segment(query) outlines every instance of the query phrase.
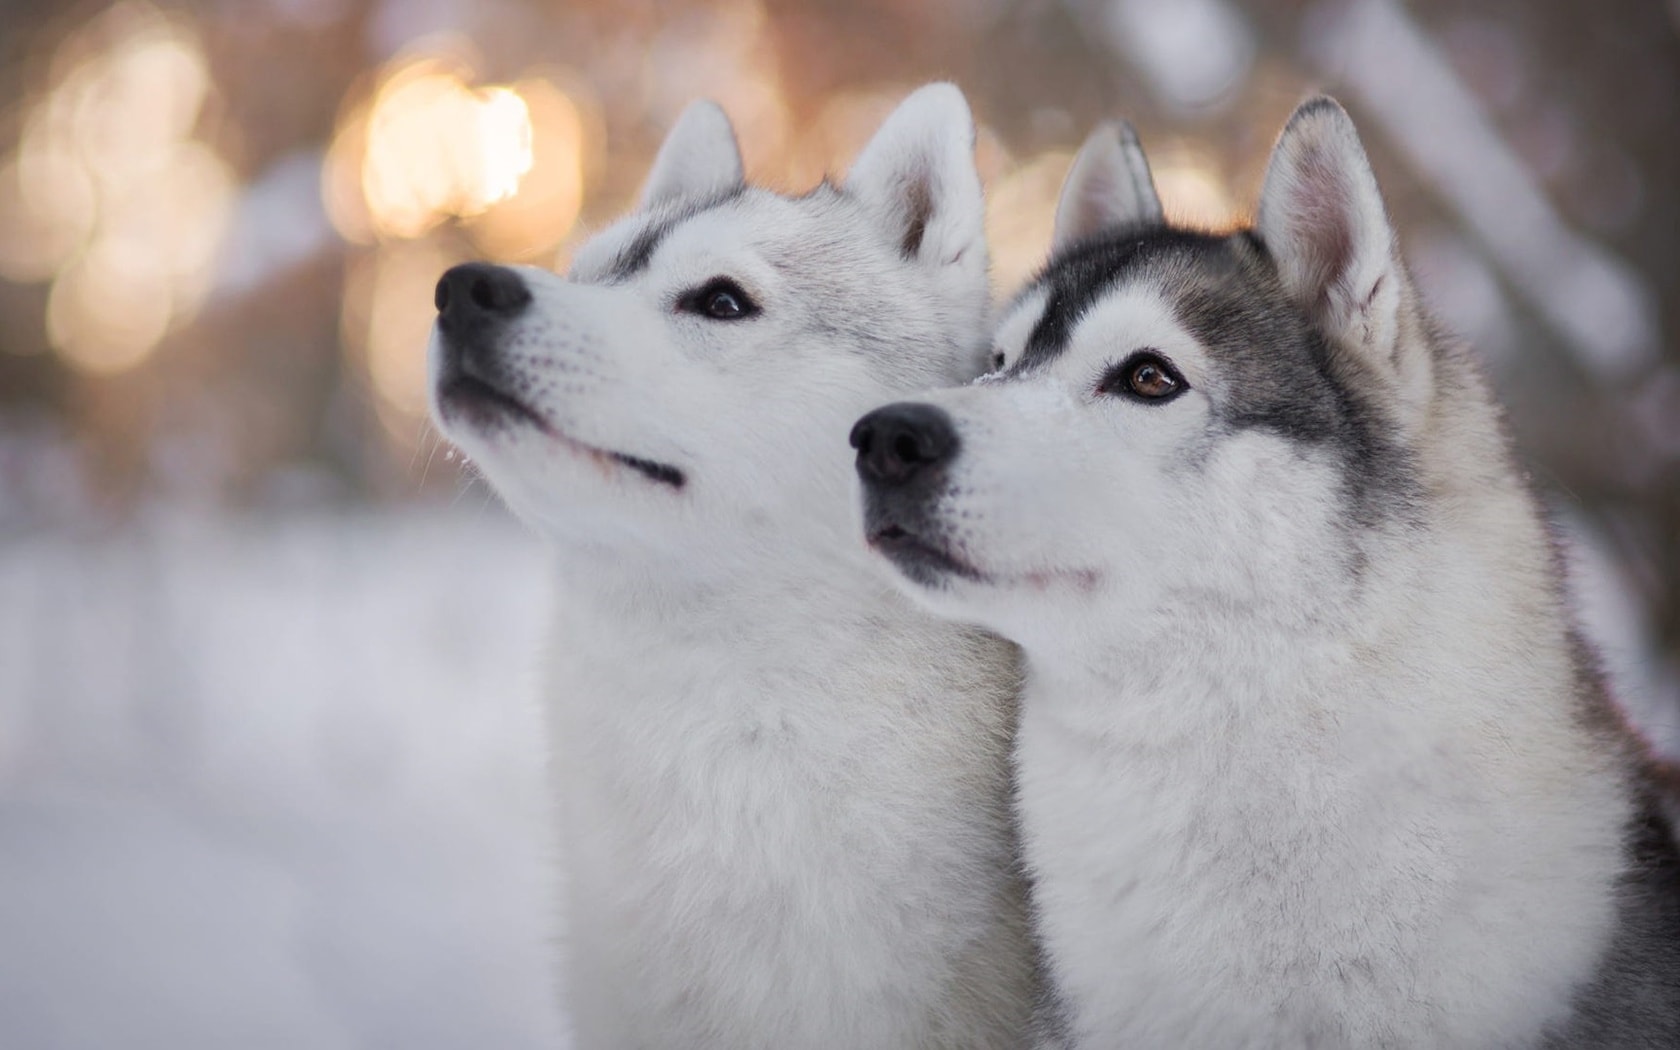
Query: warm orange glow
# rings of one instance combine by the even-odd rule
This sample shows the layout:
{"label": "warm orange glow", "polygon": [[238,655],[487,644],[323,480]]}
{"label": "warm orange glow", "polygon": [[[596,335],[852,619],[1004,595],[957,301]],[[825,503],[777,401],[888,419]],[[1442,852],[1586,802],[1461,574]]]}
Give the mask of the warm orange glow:
{"label": "warm orange glow", "polygon": [[892,88],[842,93],[827,101],[802,135],[795,156],[789,158],[791,184],[796,187],[813,184],[826,175],[838,179],[847,169],[882,121],[902,99],[905,92]]}
{"label": "warm orange glow", "polygon": [[197,38],[153,12],[146,27],[120,40],[104,55],[77,68],[55,94],[68,104],[77,144],[92,173],[109,185],[163,162],[173,145],[190,137],[210,86],[206,59]]}
{"label": "warm orange glow", "polygon": [[1040,155],[1026,162],[988,188],[986,222],[992,257],[993,289],[1004,295],[1011,294],[1044,263],[1047,257],[1061,183],[1072,162],[1071,153],[1052,151]]}
{"label": "warm orange glow", "polygon": [[426,349],[435,315],[432,296],[440,273],[459,260],[429,239],[388,245],[358,261],[347,279],[342,330],[346,347],[358,352],[378,397],[382,419],[395,414],[413,418],[425,414],[427,399]]}
{"label": "warm orange glow", "polygon": [[92,178],[74,156],[64,151],[25,149],[0,170],[0,275],[18,282],[50,281],[92,233],[97,202]]}
{"label": "warm orange glow", "polygon": [[460,73],[436,59],[419,59],[397,69],[380,86],[369,108],[360,168],[361,189],[375,230],[388,238],[418,237],[447,218],[475,216],[515,194],[534,163],[531,116],[525,100],[507,87],[471,88]]}
{"label": "warm orange glow", "polygon": [[51,343],[68,362],[87,373],[108,374],[124,371],[142,362],[166,333],[172,317],[170,276],[162,270],[144,265],[144,260],[110,242],[101,242],[65,268],[53,285],[47,307],[47,329]]}
{"label": "warm orange glow", "polygon": [[1150,159],[1156,184],[1167,219],[1193,227],[1215,230],[1229,229],[1237,220],[1237,206],[1226,188],[1225,180],[1211,154],[1192,145],[1180,142],[1151,152]]}
{"label": "warm orange glow", "polygon": [[209,146],[191,137],[212,86],[202,44],[190,27],[141,3],[122,3],[110,9],[61,46],[55,81],[29,111],[16,153],[0,167],[0,273],[15,280],[53,280],[46,325],[51,343],[74,367],[100,375],[121,371],[146,360],[172,325],[193,317],[210,283],[211,269],[232,212],[235,181],[226,164]]}
{"label": "warm orange glow", "polygon": [[344,238],[376,247],[354,262],[346,278],[341,328],[344,344],[375,390],[380,418],[396,437],[426,410],[426,346],[433,320],[432,292],[440,273],[460,258],[444,243],[453,239],[433,231],[450,219],[458,219],[479,253],[498,259],[548,260],[575,225],[583,202],[592,125],[571,97],[546,77],[531,77],[512,85],[474,86],[467,62],[435,56],[403,58],[381,74],[366,101],[352,105],[341,119],[323,166],[323,196],[328,216]]}
{"label": "warm orange glow", "polygon": [[324,210],[333,226],[344,239],[356,244],[372,244],[376,238],[373,219],[362,191],[361,172],[366,151],[368,112],[365,104],[356,106],[340,121],[324,158],[321,185]]}
{"label": "warm orange glow", "polygon": [[546,76],[531,76],[512,85],[474,86],[469,63],[458,55],[470,52],[465,42],[452,38],[431,42],[437,53],[401,58],[381,73],[364,101],[352,103],[342,116],[323,165],[323,198],[328,216],[341,235],[356,244],[420,239],[450,219],[459,219],[483,254],[496,258],[547,261],[574,226],[584,201],[587,157],[600,148],[599,120],[586,120],[576,101]]}
{"label": "warm orange glow", "polygon": [[534,260],[551,254],[575,225],[583,202],[586,132],[582,115],[573,100],[545,79],[534,78],[514,84],[512,95],[523,102],[530,124],[531,164],[516,193],[495,204],[469,223],[470,234],[483,253],[492,258]]}
{"label": "warm orange glow", "polygon": [[688,103],[697,98],[709,98],[721,105],[732,121],[749,175],[772,187],[804,188],[806,168],[800,163],[780,75],[778,58],[764,5],[754,0],[727,0],[710,8],[705,19],[687,24],[680,39],[671,36],[659,42],[648,55],[644,79],[651,110],[668,126]]}

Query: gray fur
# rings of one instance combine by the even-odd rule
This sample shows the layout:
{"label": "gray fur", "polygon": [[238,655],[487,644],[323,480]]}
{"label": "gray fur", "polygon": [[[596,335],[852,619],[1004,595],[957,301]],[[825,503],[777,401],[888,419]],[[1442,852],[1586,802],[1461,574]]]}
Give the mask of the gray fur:
{"label": "gray fur", "polygon": [[938,444],[905,443],[898,469],[860,458],[868,536],[914,597],[946,617],[991,628],[1021,644],[1028,668],[1016,745],[1016,805],[1050,992],[1038,1004],[1040,1045],[1251,1048],[1342,1047],[1586,1050],[1680,1046],[1680,867],[1666,786],[1618,716],[1573,623],[1551,530],[1520,470],[1489,388],[1467,353],[1432,325],[1404,269],[1369,165],[1345,112],[1323,101],[1303,106],[1274,151],[1254,230],[1220,237],[1143,222],[1070,242],[1006,313],[993,340],[1003,372],[874,417],[948,421]]}
{"label": "gray fur", "polygon": [[[1261,427],[1305,444],[1335,449],[1344,465],[1350,522],[1362,526],[1411,518],[1422,494],[1414,463],[1378,399],[1363,390],[1368,381],[1360,362],[1340,353],[1284,295],[1263,244],[1249,231],[1214,236],[1157,225],[1123,229],[1085,240],[1056,257],[1019,297],[1046,289],[1046,304],[1021,357],[998,382],[1023,381],[1061,356],[1082,316],[1106,295],[1135,282],[1147,282],[1172,303],[1179,319],[1218,360],[1225,382],[1216,400],[1216,414],[1230,429]],[[1626,830],[1626,867],[1618,887],[1615,933],[1595,975],[1576,996],[1569,1020],[1548,1034],[1544,1050],[1651,1050],[1680,1047],[1680,853],[1656,777],[1642,765],[1636,775],[1641,802]],[[1633,746],[1588,650],[1576,640],[1575,655],[1584,729],[1603,738],[1611,751],[1628,752]],[[868,493],[866,521],[891,519],[920,534],[937,535],[936,500],[945,479],[935,475],[924,493]],[[1039,1008],[1039,1038],[1044,1046],[1069,1046],[1066,1008],[1050,985]],[[933,573],[926,565],[898,560],[901,571]],[[1446,365],[1453,356],[1437,346],[1435,354]],[[1115,346],[1116,359],[1132,348]]]}
{"label": "gray fur", "polygon": [[[1370,385],[1368,371],[1356,357],[1335,352],[1332,343],[1285,297],[1264,246],[1249,230],[1220,236],[1164,226],[1135,226],[1088,238],[1055,258],[1017,299],[1046,290],[1046,304],[1022,354],[1004,378],[1021,378],[1057,359],[1084,314],[1103,297],[1128,284],[1144,282],[1159,288],[1185,325],[1219,360],[1225,381],[1215,399],[1217,415],[1228,429],[1262,428],[1304,443],[1334,449],[1346,465],[1352,518],[1369,522],[1376,513],[1403,517],[1416,497],[1416,481],[1410,460],[1378,402],[1364,389]],[[1142,347],[1115,346],[1115,361]]]}
{"label": "gray fur", "polygon": [[654,213],[641,230],[619,253],[605,273],[604,279],[610,282],[626,281],[647,269],[656,251],[665,238],[680,225],[717,208],[736,201],[748,192],[748,187],[742,185],[722,190],[718,194],[692,199],[682,199],[675,205]]}
{"label": "gray fur", "polygon": [[[582,1048],[1016,1050],[1026,1039],[1034,976],[1008,796],[1017,666],[1012,645],[919,612],[893,593],[867,557],[850,519],[845,427],[864,407],[897,394],[972,379],[981,364],[987,300],[983,197],[971,150],[973,120],[955,87],[935,84],[916,92],[883,123],[845,183],[794,199],[743,184],[728,120],[705,103],[691,107],[662,147],[640,209],[578,246],[570,279],[531,268],[516,271],[532,301],[472,349],[489,363],[473,384],[434,382],[436,419],[514,510],[552,541],[557,592],[544,698],[560,841],[563,993],[574,1045]],[[724,278],[753,308],[711,312],[702,293]],[[435,381],[451,379],[452,334],[441,325],[431,347]],[[916,258],[904,257],[909,223],[918,231]]]}
{"label": "gray fur", "polygon": [[1680,1045],[1680,853],[1676,849],[1673,829],[1654,797],[1648,797],[1628,830],[1627,868],[1620,886],[1616,932],[1594,978],[1576,996],[1570,1021],[1548,1036],[1545,1050],[1669,1050]]}

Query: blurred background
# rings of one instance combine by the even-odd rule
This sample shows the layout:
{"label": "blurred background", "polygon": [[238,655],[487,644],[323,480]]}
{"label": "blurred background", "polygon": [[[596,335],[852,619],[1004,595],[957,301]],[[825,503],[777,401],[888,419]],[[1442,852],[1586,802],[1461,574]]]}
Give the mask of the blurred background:
{"label": "blurred background", "polygon": [[550,0],[199,0],[193,3],[0,1],[0,1041],[7,1048],[557,1046],[565,1037],[550,1004],[547,841],[531,660],[549,602],[541,553],[425,422],[424,357],[434,280],[451,263],[481,257],[563,267],[574,247],[628,206],[665,129],[693,97],[717,98],[736,120],[750,175],[793,191],[840,171],[898,98],[927,79],[954,78],[975,106],[1000,294],[1041,263],[1061,175],[1094,121],[1122,114],[1139,126],[1170,215],[1217,227],[1247,218],[1273,136],[1305,93],[1332,90],[1359,121],[1422,290],[1441,319],[1475,345],[1504,397],[1522,457],[1565,527],[1577,596],[1631,714],[1670,755],[1680,750],[1680,3],[1651,0],[1258,0],[825,0],[603,3]]}

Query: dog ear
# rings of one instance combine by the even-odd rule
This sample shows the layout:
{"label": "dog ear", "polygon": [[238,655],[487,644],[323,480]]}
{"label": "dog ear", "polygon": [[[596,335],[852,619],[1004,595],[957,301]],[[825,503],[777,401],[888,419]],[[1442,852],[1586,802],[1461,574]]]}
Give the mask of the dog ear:
{"label": "dog ear", "polygon": [[983,283],[987,264],[982,188],[974,158],[975,124],[963,94],[952,84],[935,82],[913,92],[889,116],[862,151],[845,180],[845,189],[862,202],[876,217],[905,257],[938,267],[956,267],[960,272],[977,273]]}
{"label": "dog ear", "polygon": [[682,198],[703,197],[721,194],[740,186],[744,181],[743,165],[733,129],[728,117],[718,105],[708,100],[697,100],[687,107],[669,132],[656,157],[641,194],[640,207],[644,208]]}
{"label": "dog ear", "polygon": [[1286,290],[1336,344],[1359,352],[1404,381],[1409,362],[1395,360],[1406,276],[1396,254],[1395,240],[1372,168],[1348,114],[1332,99],[1320,96],[1301,105],[1288,120],[1270,158],[1259,203],[1256,230],[1275,263]]}
{"label": "dog ear", "polygon": [[1133,128],[1126,121],[1105,122],[1090,134],[1076,157],[1065,180],[1057,204],[1051,249],[1052,255],[1104,229],[1130,225],[1157,225],[1164,222],[1163,210],[1146,159]]}

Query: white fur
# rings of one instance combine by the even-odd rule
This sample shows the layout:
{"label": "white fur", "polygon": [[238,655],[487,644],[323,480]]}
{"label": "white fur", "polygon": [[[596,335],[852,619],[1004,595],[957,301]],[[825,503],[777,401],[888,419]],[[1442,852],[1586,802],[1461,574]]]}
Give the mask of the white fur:
{"label": "white fur", "polygon": [[643,210],[687,198],[701,198],[736,187],[744,181],[743,164],[729,119],[717,104],[708,100],[697,100],[687,107],[663,142],[643,187],[639,206]]}
{"label": "white fur", "polygon": [[1377,183],[1351,120],[1335,101],[1321,98],[1296,110],[1270,157],[1254,226],[1275,259],[1286,290],[1310,310],[1330,336],[1384,368],[1395,371],[1401,403],[1412,413],[1429,393],[1428,353],[1414,352],[1397,359],[1404,276],[1399,270],[1395,242]]}
{"label": "white fur", "polygon": [[[884,124],[845,186],[790,200],[755,188],[675,225],[639,272],[615,275],[615,260],[643,231],[740,182],[732,135],[715,108],[691,108],[660,155],[646,209],[604,232],[578,254],[570,279],[523,270],[535,300],[500,346],[554,434],[520,423],[471,427],[437,406],[442,425],[518,512],[555,541],[561,588],[547,694],[563,848],[566,1000],[582,1048],[1001,1048],[1021,1045],[1028,1011],[1030,968],[1006,797],[1016,671],[1012,646],[919,613],[894,592],[867,556],[853,520],[848,424],[864,407],[896,393],[969,379],[979,371],[985,322],[986,254],[968,108],[955,88],[939,84],[914,93]],[[762,310],[745,320],[715,321],[679,309],[682,293],[720,275],[733,278]],[[609,456],[614,451],[677,466],[688,478],[680,490],[648,480]],[[925,229],[911,258],[902,253],[912,221]]]}
{"label": "white fur", "polygon": [[1074,160],[1058,198],[1052,241],[1052,253],[1060,252],[1097,232],[1124,225],[1157,224],[1163,221],[1163,211],[1147,162],[1132,126],[1122,120],[1104,123],[1091,133]]}
{"label": "white fur", "polygon": [[[1179,323],[1168,289],[1147,275],[1115,289],[1079,321],[1067,352],[1038,370],[924,396],[952,417],[962,445],[937,508],[953,552],[980,576],[907,591],[943,615],[988,626],[1023,644],[1028,668],[1017,754],[1019,811],[1037,921],[1071,1045],[1092,1048],[1533,1048],[1591,975],[1611,933],[1623,825],[1631,809],[1627,756],[1588,728],[1544,526],[1513,468],[1484,387],[1464,359],[1433,350],[1422,333],[1367,164],[1344,114],[1313,107],[1291,123],[1274,157],[1259,225],[1301,307],[1318,315],[1412,446],[1421,488],[1415,522],[1349,523],[1335,462],[1315,447],[1266,431],[1209,427],[1224,382],[1218,359]],[[1146,404],[1096,393],[1105,368],[1146,346],[1176,363],[1191,389],[1166,404]],[[1029,294],[1000,325],[998,349],[1012,365],[1045,300]],[[1325,253],[1335,236],[1352,251]]]}

